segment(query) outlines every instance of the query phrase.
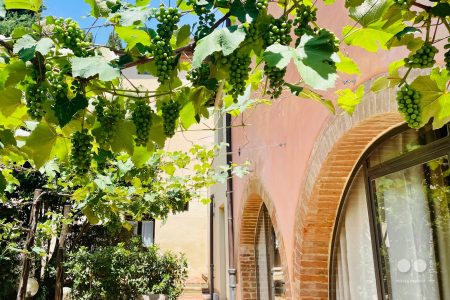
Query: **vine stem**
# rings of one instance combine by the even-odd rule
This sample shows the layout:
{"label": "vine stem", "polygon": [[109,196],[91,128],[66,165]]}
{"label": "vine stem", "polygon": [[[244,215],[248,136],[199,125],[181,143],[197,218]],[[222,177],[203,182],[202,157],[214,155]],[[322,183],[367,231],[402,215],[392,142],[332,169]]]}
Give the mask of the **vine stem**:
{"label": "vine stem", "polygon": [[431,20],[431,16],[430,16],[427,21],[426,30],[426,40],[424,41],[429,42],[430,34]]}
{"label": "vine stem", "polygon": [[411,5],[424,9],[426,11],[430,10],[431,8],[431,6],[429,6],[416,2],[417,1],[413,1],[412,0]]}
{"label": "vine stem", "polygon": [[442,20],[448,31],[450,34],[450,26],[446,19],[444,17]]}
{"label": "vine stem", "polygon": [[409,67],[409,68],[401,80],[400,79],[399,87],[403,85],[405,82],[406,84],[406,79],[410,72],[411,72],[412,68],[413,67]]}

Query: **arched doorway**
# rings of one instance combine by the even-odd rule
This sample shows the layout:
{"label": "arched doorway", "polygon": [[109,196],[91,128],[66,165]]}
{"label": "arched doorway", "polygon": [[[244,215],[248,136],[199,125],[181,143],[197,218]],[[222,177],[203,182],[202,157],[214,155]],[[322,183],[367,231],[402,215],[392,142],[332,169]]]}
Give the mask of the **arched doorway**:
{"label": "arched doorway", "polygon": [[285,297],[285,287],[281,259],[279,242],[276,237],[275,231],[266,207],[263,203],[259,215],[256,229],[255,240],[256,273],[257,277],[257,299],[264,299],[271,300],[283,298]]}

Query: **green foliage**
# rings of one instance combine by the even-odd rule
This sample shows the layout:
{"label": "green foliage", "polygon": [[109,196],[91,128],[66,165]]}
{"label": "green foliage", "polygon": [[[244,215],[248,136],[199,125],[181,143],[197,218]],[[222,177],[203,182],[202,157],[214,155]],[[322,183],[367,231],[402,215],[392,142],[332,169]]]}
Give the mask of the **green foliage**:
{"label": "green foliage", "polygon": [[132,239],[125,243],[120,243],[115,246],[109,246],[90,251],[86,247],[82,247],[73,252],[69,253],[69,258],[65,265],[67,269],[67,274],[73,282],[72,295],[78,299],[137,299],[139,295],[158,294],[166,294],[171,299],[177,299],[181,293],[187,274],[187,263],[184,257],[168,252],[163,253],[155,246],[147,248],[142,246],[140,239]]}
{"label": "green foliage", "polygon": [[2,19],[0,22],[0,35],[9,36],[13,33],[13,31],[19,28],[30,28],[35,22],[36,18],[33,13],[24,11],[6,11],[4,16],[0,16]]}

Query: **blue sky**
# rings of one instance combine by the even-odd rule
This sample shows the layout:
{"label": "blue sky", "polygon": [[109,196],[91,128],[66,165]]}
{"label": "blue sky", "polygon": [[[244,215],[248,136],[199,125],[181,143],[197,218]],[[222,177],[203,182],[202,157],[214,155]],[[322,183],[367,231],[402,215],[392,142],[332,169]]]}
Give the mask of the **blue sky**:
{"label": "blue sky", "polygon": [[[44,5],[46,6],[46,10],[44,12],[45,16],[51,15],[56,17],[71,18],[79,22],[80,26],[84,28],[90,27],[94,23],[94,18],[90,17],[89,18],[90,6],[82,0],[44,0]],[[96,43],[104,44],[106,41],[111,30],[111,28],[97,28],[92,30]],[[182,18],[180,23],[185,24],[192,24],[196,21],[193,16],[186,16]],[[157,0],[152,2],[151,6],[156,7],[162,2],[165,3],[169,3],[169,1],[161,1]],[[177,0],[172,0],[171,2],[172,6]],[[134,1],[130,1],[128,2],[134,3]],[[101,24],[100,22],[95,25]]]}

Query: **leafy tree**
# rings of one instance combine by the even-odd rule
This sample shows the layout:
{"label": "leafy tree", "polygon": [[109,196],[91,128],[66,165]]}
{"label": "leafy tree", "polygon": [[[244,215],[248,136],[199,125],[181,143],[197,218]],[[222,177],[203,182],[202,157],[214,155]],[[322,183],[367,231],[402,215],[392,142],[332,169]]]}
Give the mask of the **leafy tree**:
{"label": "leafy tree", "polygon": [[23,30],[25,28],[31,28],[36,21],[36,16],[34,12],[26,10],[8,10],[0,19],[0,35],[9,37],[15,31]]}
{"label": "leafy tree", "polygon": [[111,32],[109,36],[108,35],[108,40],[106,44],[106,46],[110,47],[110,48],[119,50],[123,50],[122,42],[119,36],[115,32]]}

